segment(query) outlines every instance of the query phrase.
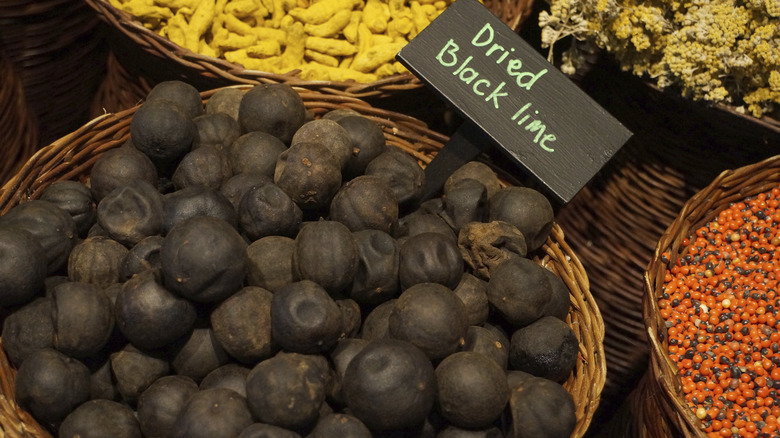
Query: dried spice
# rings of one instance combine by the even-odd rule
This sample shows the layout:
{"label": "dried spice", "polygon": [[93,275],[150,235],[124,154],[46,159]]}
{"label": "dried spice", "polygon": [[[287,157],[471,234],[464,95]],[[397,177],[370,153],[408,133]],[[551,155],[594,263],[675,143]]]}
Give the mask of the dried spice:
{"label": "dried spice", "polygon": [[[777,293],[777,281],[780,276],[780,187],[731,205],[719,213],[716,219],[698,229],[693,237],[683,240],[684,254],[666,270],[663,293],[658,302],[661,316],[666,322],[669,358],[678,366],[686,401],[711,437],[722,436],[746,437],[777,436],[780,413],[780,340],[779,323],[780,297]],[[669,264],[669,254],[664,253],[661,260]]]}
{"label": "dried spice", "polygon": [[108,0],[111,5],[133,15],[148,29],[195,53],[225,59],[249,69],[283,74],[299,69],[302,79],[369,82],[408,71],[394,59],[396,53],[444,10],[453,0],[322,0],[318,1],[300,0]]}
{"label": "dried spice", "polygon": [[[543,43],[550,51],[551,60],[553,44],[567,37],[593,41],[614,56],[623,69],[651,80],[661,88],[674,87],[688,98],[735,105],[738,110],[759,117],[765,114],[777,115],[780,110],[780,0],[714,0],[710,1],[650,0],[550,0],[550,10],[539,15]],[[572,72],[585,60],[575,44],[563,54],[563,72]]]}

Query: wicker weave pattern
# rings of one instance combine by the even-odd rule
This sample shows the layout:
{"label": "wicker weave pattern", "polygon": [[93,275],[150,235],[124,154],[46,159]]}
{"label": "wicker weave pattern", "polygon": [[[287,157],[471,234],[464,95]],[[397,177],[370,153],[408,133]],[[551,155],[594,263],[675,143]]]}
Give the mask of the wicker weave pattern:
{"label": "wicker weave pattern", "polygon": [[28,107],[22,82],[14,66],[5,54],[0,51],[0,75],[3,79],[0,85],[0,182],[4,182],[12,176],[17,168],[33,154],[37,147],[38,137],[33,116]]}
{"label": "wicker weave pattern", "polygon": [[94,11],[79,0],[15,0],[0,2],[0,45],[15,66],[24,87],[27,104],[35,118],[40,143],[35,147],[45,145],[73,130],[89,120],[88,113],[91,97],[98,85],[103,68],[106,49],[100,28],[101,23]]}
{"label": "wicker weave pattern", "polygon": [[643,301],[644,318],[650,346],[650,362],[645,380],[646,385],[632,397],[636,397],[643,410],[653,413],[651,403],[656,406],[658,416],[642,415],[644,436],[651,437],[678,436],[683,437],[706,437],[701,428],[701,423],[685,402],[680,378],[675,365],[668,356],[668,344],[665,338],[665,327],[658,304],[658,299],[663,292],[664,277],[666,266],[660,259],[662,253],[668,252],[671,260],[677,260],[686,249],[681,242],[700,227],[717,218],[718,213],[730,204],[769,190],[780,184],[780,156],[775,156],[757,163],[736,169],[724,171],[707,186],[691,198],[683,207],[677,218],[671,223],[659,240],[651,261],[648,266],[644,279],[646,291]]}
{"label": "wicker weave pattern", "polygon": [[[572,437],[583,437],[599,404],[606,376],[606,370],[603,346],[604,328],[600,312],[589,290],[588,278],[582,264],[565,241],[562,229],[556,224],[536,261],[559,275],[570,290],[571,308],[568,321],[580,343],[579,359],[573,374],[563,385],[573,396],[577,409],[577,425]],[[91,166],[103,152],[122,145],[128,139],[130,120],[137,107],[118,113],[99,116],[79,129],[38,151],[0,191],[0,215],[19,203],[38,197],[43,189],[56,181],[66,179],[86,179]],[[306,106],[316,117],[330,110],[342,108],[354,110],[378,123],[382,127],[388,144],[395,145],[416,157],[422,165],[426,165],[449,138],[429,129],[425,124],[411,117],[374,107],[357,98],[316,92],[298,88]],[[10,425],[0,423],[1,427],[29,428],[34,431],[37,425],[13,403],[13,385],[14,373],[4,356],[0,356],[0,408],[7,408],[9,412],[0,411],[0,419]],[[503,184],[513,184],[506,175],[500,172]],[[201,93],[205,102],[216,90]],[[40,436],[36,433],[21,436]],[[235,86],[244,89],[248,86]]]}

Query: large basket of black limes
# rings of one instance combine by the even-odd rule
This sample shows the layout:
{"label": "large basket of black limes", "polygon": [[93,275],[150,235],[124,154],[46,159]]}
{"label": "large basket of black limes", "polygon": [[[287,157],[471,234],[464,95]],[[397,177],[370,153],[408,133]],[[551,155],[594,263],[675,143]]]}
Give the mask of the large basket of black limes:
{"label": "large basket of black limes", "polygon": [[404,437],[582,437],[586,432],[604,386],[603,324],[578,257],[570,249],[546,199],[536,191],[515,185],[483,161],[472,162],[453,173],[438,198],[421,200],[425,165],[447,140],[414,118],[374,108],[358,99],[306,91],[279,84],[227,87],[200,93],[186,83],[174,81],[157,84],[141,105],[121,113],[104,115],[39,151],[0,191],[0,304],[3,314],[0,356],[0,430],[12,437]]}

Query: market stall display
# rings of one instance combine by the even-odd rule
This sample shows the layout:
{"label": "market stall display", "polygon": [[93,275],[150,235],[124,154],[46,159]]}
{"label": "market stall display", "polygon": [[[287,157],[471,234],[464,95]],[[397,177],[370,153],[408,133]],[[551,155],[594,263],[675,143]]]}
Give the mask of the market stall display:
{"label": "market stall display", "polygon": [[[568,293],[569,305],[564,324],[554,330],[564,327],[572,333],[576,341],[574,371],[560,375],[565,389],[572,396],[576,419],[571,436],[584,436],[597,405],[604,380],[604,362],[601,341],[603,334],[600,315],[588,293],[588,279],[578,260],[565,243],[563,232],[557,225],[552,225],[549,238],[539,242],[540,248],[529,253],[534,261],[526,269],[538,269],[540,265],[546,268],[538,272],[557,274]],[[120,150],[133,131],[139,147],[144,148],[144,135],[133,122],[158,105],[163,105],[166,100],[153,101],[150,96],[151,105],[137,107],[115,114],[104,115],[40,151],[4,186],[0,199],[3,213],[8,215],[16,205],[30,205],[60,181],[73,180],[88,182],[95,188],[98,181],[94,166],[107,154]],[[373,107],[358,99],[315,92],[303,89],[296,90],[310,116],[326,124],[339,123],[327,121],[357,113],[380,126],[386,143],[416,157],[410,161],[416,166],[427,163],[447,139],[413,118]],[[21,409],[9,395],[19,393],[12,389],[15,370],[7,368],[3,378],[6,397],[17,412]],[[207,175],[202,172],[178,173],[178,166],[170,181],[176,186],[186,185],[190,178],[201,178]],[[101,223],[108,232],[121,234],[131,241],[133,234],[123,234],[124,226],[105,217]],[[205,106],[223,90],[222,96],[235,89],[246,91],[247,86],[208,91],[200,95]],[[174,282],[171,286],[198,301],[211,299]],[[512,188],[513,179],[502,171],[500,187]],[[402,278],[415,278],[420,272],[421,266],[409,266],[410,271]],[[155,158],[158,170],[166,168],[166,158],[162,156]],[[410,336],[402,324],[395,329],[397,336]],[[116,202],[110,191],[101,202]],[[196,151],[208,152],[212,147],[203,143]],[[309,195],[298,198],[309,209]],[[423,291],[419,294],[437,296],[437,291]],[[212,126],[206,124],[203,133],[211,133]],[[417,239],[408,236],[406,242],[410,244]],[[199,140],[206,142],[210,137],[202,135]],[[292,345],[304,345],[292,338]],[[289,161],[290,169],[294,168],[296,161]],[[144,344],[146,338],[139,338],[135,341]],[[339,233],[335,228],[324,233]],[[139,197],[144,192],[139,185]],[[16,423],[17,430],[25,427]],[[319,276],[319,271],[308,274]],[[532,387],[531,381],[523,384]],[[326,275],[329,280],[339,280]]]}

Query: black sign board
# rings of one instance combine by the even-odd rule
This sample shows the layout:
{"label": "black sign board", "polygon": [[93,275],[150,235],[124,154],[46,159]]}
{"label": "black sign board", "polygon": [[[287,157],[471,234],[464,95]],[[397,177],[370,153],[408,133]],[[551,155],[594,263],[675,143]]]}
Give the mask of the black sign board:
{"label": "black sign board", "polygon": [[484,146],[476,145],[468,146],[469,140],[480,130],[522,169],[531,174],[564,203],[568,202],[618,150],[631,135],[629,131],[520,37],[476,0],[457,0],[398,53],[396,58],[413,73],[457,109],[471,126],[467,134],[457,133],[428,166],[440,170],[445,156],[450,163],[456,162],[459,151],[467,155],[466,162]]}

